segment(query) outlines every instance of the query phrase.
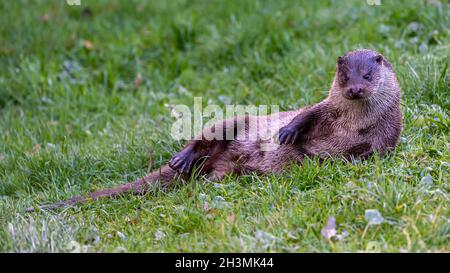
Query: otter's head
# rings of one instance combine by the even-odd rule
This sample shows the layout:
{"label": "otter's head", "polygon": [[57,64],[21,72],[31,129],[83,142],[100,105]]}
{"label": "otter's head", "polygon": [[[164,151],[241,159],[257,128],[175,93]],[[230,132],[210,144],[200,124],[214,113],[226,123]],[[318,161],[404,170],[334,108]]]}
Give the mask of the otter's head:
{"label": "otter's head", "polygon": [[381,54],[371,50],[355,50],[337,58],[337,68],[333,91],[336,92],[347,100],[362,100],[370,98],[375,93],[376,93],[382,83],[382,76],[383,66],[391,66]]}

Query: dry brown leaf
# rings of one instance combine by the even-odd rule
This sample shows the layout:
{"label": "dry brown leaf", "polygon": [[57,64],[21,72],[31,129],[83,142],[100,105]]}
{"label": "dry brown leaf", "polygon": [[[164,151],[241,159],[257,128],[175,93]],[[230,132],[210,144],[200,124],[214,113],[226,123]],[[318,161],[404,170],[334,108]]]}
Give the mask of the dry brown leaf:
{"label": "dry brown leaf", "polygon": [[50,20],[50,15],[47,13],[46,13],[40,17],[40,19],[41,21],[46,23],[47,22]]}
{"label": "dry brown leaf", "polygon": [[209,207],[209,206],[208,202],[205,202],[203,206],[203,208],[204,212],[208,214],[213,215],[217,214],[217,210],[218,211],[216,208],[212,207],[213,208]]}
{"label": "dry brown leaf", "polygon": [[234,224],[236,217],[237,216],[233,213],[231,213],[227,216],[227,220],[230,224]]}
{"label": "dry brown leaf", "polygon": [[92,50],[94,46],[92,42],[89,40],[83,40],[83,47],[87,49],[88,50]]}
{"label": "dry brown leaf", "polygon": [[139,73],[138,73],[135,78],[134,80],[134,84],[135,88],[137,88],[142,85],[143,79],[141,74]]}
{"label": "dry brown leaf", "polygon": [[216,215],[218,211],[216,208],[211,208],[208,210],[208,214],[212,215]]}
{"label": "dry brown leaf", "polygon": [[39,152],[41,149],[41,144],[36,144],[29,152],[28,150],[28,155],[33,155],[37,153],[39,153]]}
{"label": "dry brown leaf", "polygon": [[127,217],[126,220],[130,225],[137,225],[139,222],[140,221],[136,218],[131,219]]}

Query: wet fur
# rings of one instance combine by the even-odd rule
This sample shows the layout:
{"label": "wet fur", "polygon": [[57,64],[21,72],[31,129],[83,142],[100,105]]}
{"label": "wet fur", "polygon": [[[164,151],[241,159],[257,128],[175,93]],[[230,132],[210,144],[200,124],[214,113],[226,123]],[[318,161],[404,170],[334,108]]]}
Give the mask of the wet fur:
{"label": "wet fur", "polygon": [[[392,67],[386,59],[377,52],[369,50],[356,50],[338,58],[335,76],[328,97],[317,104],[293,111],[278,113],[273,120],[266,122],[268,116],[242,116],[222,121],[203,131],[201,136],[188,142],[182,151],[174,155],[168,164],[149,174],[143,179],[114,188],[91,193],[86,197],[76,197],[54,204],[40,207],[41,209],[59,207],[117,195],[127,191],[137,194],[145,193],[152,184],[168,186],[178,179],[188,178],[196,165],[200,171],[199,175],[204,175],[211,180],[219,180],[228,174],[239,175],[249,173],[281,173],[292,161],[300,164],[306,156],[318,156],[324,159],[328,157],[344,157],[349,159],[355,157],[365,159],[375,152],[382,154],[396,146],[402,130],[402,114],[400,106],[400,88]],[[343,95],[349,87],[349,81],[354,86],[362,86],[367,98],[356,100],[349,100]],[[280,144],[276,136],[269,141],[251,140],[249,134],[265,132],[269,129],[279,132]],[[212,140],[206,135],[219,129],[224,136],[233,136],[233,140]],[[372,70],[371,81],[362,81],[360,75]],[[263,151],[260,145],[275,145],[273,151]],[[258,130],[249,130],[251,124],[258,124]],[[346,84],[342,79],[343,75],[350,79]],[[352,73],[349,77],[344,73]],[[35,210],[31,207],[28,211]]]}

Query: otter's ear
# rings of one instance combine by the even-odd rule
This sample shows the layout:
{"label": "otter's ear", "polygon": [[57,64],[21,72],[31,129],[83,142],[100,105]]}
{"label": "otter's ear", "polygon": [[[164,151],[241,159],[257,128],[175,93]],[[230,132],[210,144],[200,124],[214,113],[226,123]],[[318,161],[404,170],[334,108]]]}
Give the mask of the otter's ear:
{"label": "otter's ear", "polygon": [[379,64],[381,64],[383,60],[383,56],[379,54],[380,55],[375,56],[375,61]]}
{"label": "otter's ear", "polygon": [[337,59],[337,63],[338,65],[342,65],[344,63],[344,59],[343,56],[339,56]]}

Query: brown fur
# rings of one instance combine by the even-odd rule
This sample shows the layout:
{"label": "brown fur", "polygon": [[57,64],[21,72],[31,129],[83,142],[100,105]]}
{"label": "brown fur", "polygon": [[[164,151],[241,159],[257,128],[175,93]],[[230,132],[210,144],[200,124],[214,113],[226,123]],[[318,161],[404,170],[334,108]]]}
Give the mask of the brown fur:
{"label": "brown fur", "polygon": [[[212,180],[221,180],[226,174],[265,173],[280,173],[293,161],[300,165],[305,156],[318,156],[322,159],[338,156],[366,158],[375,152],[382,154],[396,146],[402,129],[402,114],[400,106],[400,88],[394,72],[388,61],[379,53],[369,50],[357,50],[348,53],[338,59],[335,76],[328,97],[317,104],[292,111],[280,113],[274,120],[264,123],[268,116],[244,116],[222,121],[203,131],[200,140],[192,140],[163,167],[149,174],[143,179],[111,189],[94,192],[85,197],[77,197],[40,208],[53,208],[117,195],[124,192],[139,194],[145,193],[150,185],[157,183],[163,186],[168,186],[178,178],[186,178],[190,176],[194,166],[198,166],[201,174]],[[250,134],[258,134],[269,129],[279,130],[279,144],[274,141],[250,140]],[[207,134],[216,130],[222,130],[223,136],[233,136],[235,140],[208,140]],[[265,144],[276,145],[276,149],[269,151],[263,151],[260,146]],[[258,124],[257,130],[249,130],[249,124]]]}

